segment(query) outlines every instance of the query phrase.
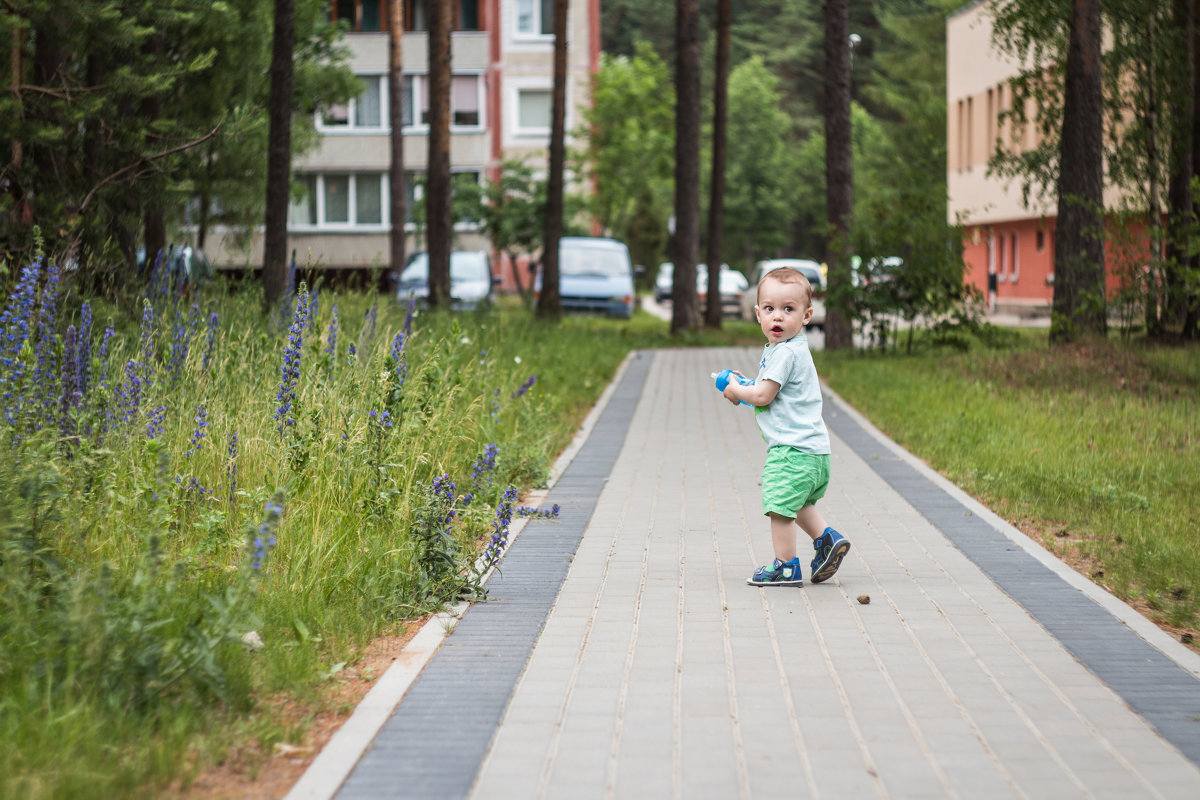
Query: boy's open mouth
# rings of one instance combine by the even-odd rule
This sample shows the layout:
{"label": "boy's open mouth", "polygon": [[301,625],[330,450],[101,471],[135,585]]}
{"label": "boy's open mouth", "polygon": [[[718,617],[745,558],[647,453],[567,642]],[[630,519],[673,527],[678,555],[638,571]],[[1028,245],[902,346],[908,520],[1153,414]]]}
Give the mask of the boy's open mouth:
{"label": "boy's open mouth", "polygon": [[774,325],[771,329],[772,333],[778,334],[783,332],[782,326],[778,325]]}

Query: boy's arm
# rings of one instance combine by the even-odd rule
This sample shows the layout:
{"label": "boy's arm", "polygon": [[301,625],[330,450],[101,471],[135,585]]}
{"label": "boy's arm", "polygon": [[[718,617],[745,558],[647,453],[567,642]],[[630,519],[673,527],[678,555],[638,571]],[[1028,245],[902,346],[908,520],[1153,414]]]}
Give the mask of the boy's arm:
{"label": "boy's arm", "polygon": [[736,405],[740,400],[754,406],[765,406],[770,404],[775,398],[781,387],[778,382],[768,379],[764,379],[750,385],[742,385],[735,381],[730,381],[723,393],[724,397]]}

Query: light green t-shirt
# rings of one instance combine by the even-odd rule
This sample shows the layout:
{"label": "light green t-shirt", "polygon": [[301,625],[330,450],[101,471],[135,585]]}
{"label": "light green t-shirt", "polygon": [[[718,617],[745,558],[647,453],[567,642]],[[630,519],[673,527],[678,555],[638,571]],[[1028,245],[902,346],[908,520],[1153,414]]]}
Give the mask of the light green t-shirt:
{"label": "light green t-shirt", "polygon": [[804,334],[800,333],[788,341],[764,347],[756,381],[772,380],[780,384],[780,391],[769,405],[756,408],[756,419],[768,447],[786,445],[814,455],[831,453],[829,436],[822,417],[822,399],[818,375]]}

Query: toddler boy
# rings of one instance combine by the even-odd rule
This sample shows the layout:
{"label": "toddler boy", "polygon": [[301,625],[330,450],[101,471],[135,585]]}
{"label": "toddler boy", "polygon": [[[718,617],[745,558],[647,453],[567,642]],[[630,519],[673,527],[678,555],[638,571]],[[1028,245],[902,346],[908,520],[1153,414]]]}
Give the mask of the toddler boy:
{"label": "toddler boy", "polygon": [[757,286],[756,316],[767,340],[755,383],[747,386],[730,380],[722,394],[736,406],[741,400],[755,407],[756,419],[768,448],[762,479],[763,512],[770,517],[774,562],[758,568],[747,582],[759,586],[801,586],[802,576],[796,545],[794,522],[812,538],[815,554],[811,564],[811,582],[820,583],[834,576],[850,547],[850,542],[827,524],[814,505],[827,491],[830,472],[830,440],[823,421],[819,380],[803,329],[812,315],[810,284],[801,272],[784,266],[764,275]]}

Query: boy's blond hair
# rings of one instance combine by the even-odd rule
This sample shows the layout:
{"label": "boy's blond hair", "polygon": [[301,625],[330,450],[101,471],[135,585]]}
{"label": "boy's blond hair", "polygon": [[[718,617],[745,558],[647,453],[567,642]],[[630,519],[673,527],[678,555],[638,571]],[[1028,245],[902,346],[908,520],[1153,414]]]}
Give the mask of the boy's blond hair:
{"label": "boy's blond hair", "polygon": [[804,294],[805,307],[811,307],[812,287],[806,276],[800,271],[792,267],[780,267],[764,274],[760,279],[756,288],[756,301],[758,290],[766,280],[772,279],[784,284],[797,284],[801,286]]}

